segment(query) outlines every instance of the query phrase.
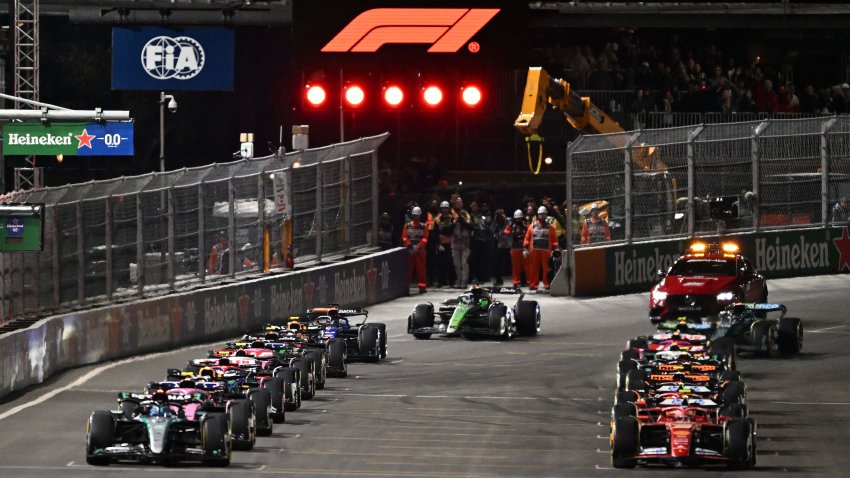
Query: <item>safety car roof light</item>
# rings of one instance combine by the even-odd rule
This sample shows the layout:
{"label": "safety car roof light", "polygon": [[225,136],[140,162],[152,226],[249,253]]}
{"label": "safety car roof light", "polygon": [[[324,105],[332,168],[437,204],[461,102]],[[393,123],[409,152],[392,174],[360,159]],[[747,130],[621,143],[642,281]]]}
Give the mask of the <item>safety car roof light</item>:
{"label": "safety car roof light", "polygon": [[703,253],[707,251],[707,244],[706,244],[702,242],[695,242],[697,243],[693,243],[690,247],[690,252],[695,253]]}
{"label": "safety car roof light", "polygon": [[737,253],[741,250],[737,244],[729,242],[725,242],[721,244],[721,248],[724,253],[728,253],[732,254]]}

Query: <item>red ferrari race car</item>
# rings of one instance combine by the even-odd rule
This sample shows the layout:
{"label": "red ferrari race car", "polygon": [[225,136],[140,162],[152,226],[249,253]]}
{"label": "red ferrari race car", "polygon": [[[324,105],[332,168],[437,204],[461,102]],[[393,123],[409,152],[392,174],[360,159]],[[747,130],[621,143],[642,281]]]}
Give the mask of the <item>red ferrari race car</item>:
{"label": "red ferrari race car", "polygon": [[732,242],[716,243],[696,242],[690,246],[687,253],[678,259],[666,273],[659,271],[661,282],[652,288],[650,293],[649,314],[652,322],[657,324],[662,321],[684,316],[696,318],[710,316],[717,316],[727,305],[738,301],[762,303],[767,300],[768,291],[765,278],[759,274],[750,260],[740,254],[740,248]]}

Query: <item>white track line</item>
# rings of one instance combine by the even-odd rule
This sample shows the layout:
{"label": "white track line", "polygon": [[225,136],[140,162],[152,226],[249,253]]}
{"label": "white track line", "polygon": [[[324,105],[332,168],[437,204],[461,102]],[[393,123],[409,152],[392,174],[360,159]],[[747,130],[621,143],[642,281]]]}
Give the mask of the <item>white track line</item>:
{"label": "white track line", "polygon": [[0,415],[0,421],[16,414],[24,410],[42,403],[61,393],[65,392],[85,383],[89,380],[112,368],[141,360],[153,359],[191,348],[203,347],[219,343],[218,341],[208,344],[204,344],[189,346],[173,350],[140,356],[137,356],[102,365],[90,371],[68,385],[50,391],[33,400],[13,408],[1,414]]}
{"label": "white track line", "polygon": [[828,327],[816,330],[810,331],[810,333],[820,333],[825,331],[834,329],[839,328],[843,328],[847,326],[845,325],[840,325],[836,326]]}

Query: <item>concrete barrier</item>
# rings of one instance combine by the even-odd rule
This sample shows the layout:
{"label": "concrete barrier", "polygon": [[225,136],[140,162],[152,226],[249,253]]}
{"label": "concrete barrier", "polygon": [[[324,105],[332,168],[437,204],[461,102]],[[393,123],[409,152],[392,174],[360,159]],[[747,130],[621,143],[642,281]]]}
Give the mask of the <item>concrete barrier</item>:
{"label": "concrete barrier", "polygon": [[279,276],[266,277],[238,283],[47,318],[26,329],[0,336],[0,396],[43,381],[48,377],[68,368],[230,337],[258,328],[267,322],[279,322],[313,307],[334,303],[346,306],[364,306],[394,299],[408,294],[407,269],[408,253],[406,249],[396,249],[359,258]]}
{"label": "concrete barrier", "polygon": [[[848,227],[824,228],[771,231],[723,236],[723,240],[734,240],[740,245],[743,255],[750,259],[761,274],[768,278],[775,278],[850,272],[850,233]],[[649,291],[659,280],[656,275],[657,270],[667,270],[693,240],[688,239],[662,241],[615,245],[606,247],[575,249],[572,262],[571,294],[577,296],[597,296]]]}

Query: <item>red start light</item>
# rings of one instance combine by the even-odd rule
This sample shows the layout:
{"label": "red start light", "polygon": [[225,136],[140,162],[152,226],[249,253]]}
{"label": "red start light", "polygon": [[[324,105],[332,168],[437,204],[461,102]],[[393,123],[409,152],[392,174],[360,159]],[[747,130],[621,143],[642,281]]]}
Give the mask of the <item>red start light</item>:
{"label": "red start light", "polygon": [[318,107],[324,104],[326,100],[327,96],[325,91],[323,87],[316,85],[311,86],[307,85],[306,97],[311,106]]}
{"label": "red start light", "polygon": [[443,95],[442,91],[439,87],[435,86],[430,86],[425,88],[423,92],[423,98],[426,104],[433,107],[437,106],[441,103],[443,99]]}
{"label": "red start light", "polygon": [[401,88],[393,85],[385,88],[384,93],[384,99],[387,104],[392,107],[396,107],[400,106],[404,99],[404,94]]}
{"label": "red start light", "polygon": [[345,92],[345,99],[347,103],[351,106],[357,107],[362,105],[365,99],[365,93],[361,86],[354,85],[346,87]]}
{"label": "red start light", "polygon": [[465,105],[472,107],[477,106],[481,102],[482,96],[481,90],[475,86],[467,86],[462,91],[462,99]]}

